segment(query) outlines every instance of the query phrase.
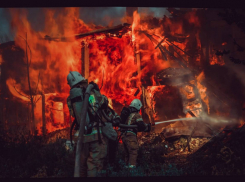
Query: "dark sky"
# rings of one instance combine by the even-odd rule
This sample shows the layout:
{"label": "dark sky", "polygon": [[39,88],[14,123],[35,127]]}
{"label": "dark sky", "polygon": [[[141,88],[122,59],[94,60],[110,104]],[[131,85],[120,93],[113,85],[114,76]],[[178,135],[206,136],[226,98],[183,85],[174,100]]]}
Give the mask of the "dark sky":
{"label": "dark sky", "polygon": [[[86,23],[92,23],[96,25],[99,25],[106,26],[110,24],[113,17],[113,21],[112,25],[117,25],[123,23],[120,21],[125,15],[126,11],[126,7],[82,7],[79,9],[80,15],[80,19],[81,19]],[[11,18],[8,9],[2,8],[0,8],[0,43],[13,40],[14,38],[14,34],[11,30],[10,22]],[[42,31],[44,23],[44,12],[42,8],[27,8],[28,12],[28,18],[31,23],[32,28],[37,31]],[[144,13],[155,16],[156,17],[163,17],[163,15],[167,13],[166,8],[156,8],[150,7],[148,8],[139,8],[139,13]],[[53,8],[51,9],[56,9],[56,13],[57,12],[63,8]]]}

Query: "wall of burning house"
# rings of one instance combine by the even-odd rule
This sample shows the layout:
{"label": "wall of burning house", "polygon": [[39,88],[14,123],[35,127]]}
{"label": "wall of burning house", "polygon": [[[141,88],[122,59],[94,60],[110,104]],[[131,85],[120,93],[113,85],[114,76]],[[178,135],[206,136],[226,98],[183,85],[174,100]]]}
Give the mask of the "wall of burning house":
{"label": "wall of burning house", "polygon": [[[26,70],[23,58],[24,58],[24,51],[20,47],[15,45],[15,42],[9,42],[1,45],[0,50],[2,60],[1,65],[1,125],[1,129],[5,129],[7,133],[12,133],[21,132],[28,133],[28,129],[32,131],[31,116],[31,106],[27,91],[23,91],[21,86],[18,82],[26,77]],[[47,126],[44,128],[49,132],[69,126],[69,118],[68,111],[63,107],[66,103],[66,98],[57,94],[46,94],[46,99],[44,103],[45,107],[44,113],[45,111]],[[42,102],[41,95],[35,95],[33,100],[36,100],[35,105],[35,125],[40,135],[42,132],[43,125],[42,108]]]}
{"label": "wall of burning house", "polygon": [[11,93],[8,88],[6,84],[6,82],[9,77],[9,75],[13,75],[16,70],[21,69],[20,63],[22,58],[23,58],[24,53],[19,48],[15,46],[14,42],[6,42],[8,43],[1,44],[0,50],[0,54],[2,59],[1,70],[1,92],[0,96],[1,100],[1,129],[5,128],[5,131],[13,132],[14,133],[16,129],[19,130],[23,130],[27,123],[28,124],[29,113],[28,106],[27,104],[21,104],[21,101],[15,98]]}

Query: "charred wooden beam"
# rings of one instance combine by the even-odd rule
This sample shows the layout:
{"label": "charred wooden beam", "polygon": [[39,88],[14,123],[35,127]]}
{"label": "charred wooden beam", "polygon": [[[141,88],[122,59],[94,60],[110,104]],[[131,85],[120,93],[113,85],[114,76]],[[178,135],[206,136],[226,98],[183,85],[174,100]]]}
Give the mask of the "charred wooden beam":
{"label": "charred wooden beam", "polygon": [[[210,22],[206,21],[204,23],[204,30],[200,36],[201,40],[201,46],[203,53],[203,58],[201,58],[201,61],[202,67],[205,71],[210,64],[209,62],[210,46],[210,39],[209,35],[210,27]],[[203,15],[206,16],[206,14]]]}
{"label": "charred wooden beam", "polygon": [[82,42],[81,45],[82,46],[81,51],[81,56],[82,70],[81,72],[82,74],[85,78],[86,79],[90,78],[89,77],[89,50],[88,45],[84,42]]}
{"label": "charred wooden beam", "polygon": [[139,76],[141,69],[140,56],[140,52],[137,50],[139,50],[139,46],[140,45],[136,44],[135,49],[135,56],[136,58],[137,72]]}
{"label": "charred wooden beam", "polygon": [[[145,34],[152,42],[152,43],[156,44],[160,51],[161,51],[163,58],[167,61],[169,59],[174,61],[180,65],[181,67],[186,68],[187,68],[187,66],[186,62],[185,62],[182,60],[181,60],[174,56],[174,53],[172,53],[168,50],[167,50],[165,46],[163,46],[160,44],[159,43],[154,37],[153,39],[153,36],[147,33],[149,32],[145,31],[138,31],[141,33]],[[165,54],[165,52],[168,56],[168,59]],[[171,50],[174,51],[174,49]],[[173,46],[168,46],[171,47]]]}
{"label": "charred wooden beam", "polygon": [[44,137],[46,134],[46,125],[45,110],[45,94],[42,94],[42,116],[43,128],[42,126],[43,132]]}
{"label": "charred wooden beam", "polygon": [[63,42],[72,41],[75,39],[80,39],[85,37],[88,36],[96,34],[107,33],[115,34],[119,36],[119,37],[121,36],[130,30],[130,24],[125,23],[120,25],[108,28],[99,29],[91,31],[84,33],[78,34],[68,37],[51,37],[47,35],[42,39],[50,41],[55,41],[59,42],[59,41]]}
{"label": "charred wooden beam", "polygon": [[147,91],[145,87],[142,87],[142,97],[143,105],[142,114],[145,119],[146,115],[148,116],[149,122],[153,125],[155,125],[155,123],[153,115],[153,111],[151,107],[148,106],[151,106],[150,102],[150,98]]}
{"label": "charred wooden beam", "polygon": [[127,32],[129,30],[130,24],[126,23],[116,26],[108,28],[101,29],[95,30],[85,33],[75,35],[75,38],[78,39],[91,35],[95,34],[104,33],[121,34],[119,33],[123,34]]}

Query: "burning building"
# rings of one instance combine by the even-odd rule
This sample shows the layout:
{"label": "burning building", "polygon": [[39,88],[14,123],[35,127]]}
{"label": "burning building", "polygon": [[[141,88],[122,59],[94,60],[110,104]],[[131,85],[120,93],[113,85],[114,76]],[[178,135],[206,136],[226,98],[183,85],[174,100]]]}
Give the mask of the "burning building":
{"label": "burning building", "polygon": [[[113,27],[101,27],[93,25],[87,25],[79,18],[77,9],[67,8],[62,15],[55,17],[52,10],[46,10],[45,28],[43,32],[34,32],[24,13],[17,11],[11,11],[13,26],[16,32],[15,42],[1,44],[1,120],[6,126],[10,126],[10,119],[14,125],[19,122],[29,123],[31,129],[35,128],[41,133],[46,131],[51,132],[69,126],[70,119],[66,102],[66,98],[69,92],[69,88],[66,82],[66,75],[70,70],[79,71],[90,81],[96,82],[101,89],[101,93],[107,96],[113,109],[119,114],[123,106],[128,105],[135,98],[140,98],[144,106],[141,112],[145,120],[153,124],[157,121],[186,117],[215,116],[220,116],[240,121],[242,113],[242,105],[244,101],[243,84],[233,69],[229,69],[229,60],[215,54],[215,50],[222,49],[228,39],[225,35],[235,31],[235,29],[218,28],[218,24],[225,24],[220,20],[215,23],[207,24],[210,19],[207,14],[215,14],[217,10],[193,9],[169,9],[171,17],[164,16],[162,19],[139,14],[132,9],[128,8],[127,23]],[[197,136],[212,135],[212,131],[208,131],[209,126],[201,123],[196,124],[180,122],[168,125],[164,124],[155,127],[156,131],[165,127],[165,133],[169,133],[173,128],[179,131],[178,135],[184,134],[190,135],[195,128]],[[30,97],[33,97],[35,120],[30,119],[31,107]],[[226,29],[219,34],[215,33],[219,29]],[[28,58],[29,60],[29,72],[26,68]],[[29,118],[26,122],[19,118]],[[18,109],[13,110],[17,105],[21,105]],[[232,85],[236,89],[231,89]]]}

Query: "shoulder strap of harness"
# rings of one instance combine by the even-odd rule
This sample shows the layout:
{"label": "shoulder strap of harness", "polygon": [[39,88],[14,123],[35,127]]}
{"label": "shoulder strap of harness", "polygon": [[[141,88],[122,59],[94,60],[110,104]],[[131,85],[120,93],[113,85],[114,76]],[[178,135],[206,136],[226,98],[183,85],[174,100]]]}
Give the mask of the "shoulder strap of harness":
{"label": "shoulder strap of harness", "polygon": [[132,120],[136,113],[131,113],[128,120],[128,125],[130,125]]}

